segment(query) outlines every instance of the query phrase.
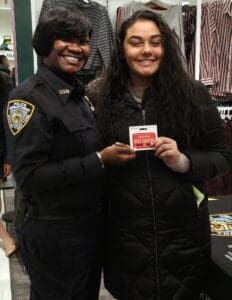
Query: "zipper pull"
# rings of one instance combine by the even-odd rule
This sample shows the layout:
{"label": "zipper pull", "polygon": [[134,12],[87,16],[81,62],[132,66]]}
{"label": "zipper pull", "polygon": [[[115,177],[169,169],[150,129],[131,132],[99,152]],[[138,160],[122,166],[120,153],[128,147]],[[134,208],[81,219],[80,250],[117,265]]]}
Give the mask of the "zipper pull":
{"label": "zipper pull", "polygon": [[145,121],[145,109],[142,109],[142,116],[144,123]]}

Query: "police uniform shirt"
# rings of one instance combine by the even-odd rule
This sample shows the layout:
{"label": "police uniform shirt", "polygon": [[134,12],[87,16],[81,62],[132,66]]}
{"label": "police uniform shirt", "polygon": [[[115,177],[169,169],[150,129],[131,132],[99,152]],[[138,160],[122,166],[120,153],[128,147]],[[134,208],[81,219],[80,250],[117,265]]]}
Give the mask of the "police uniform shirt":
{"label": "police uniform shirt", "polygon": [[80,82],[74,80],[72,86],[44,65],[40,67],[36,74],[27,80],[12,92],[6,108],[6,134],[12,146],[13,168],[17,183],[22,190],[27,194],[29,203],[37,208],[39,214],[82,214],[90,209],[94,210],[94,204],[102,197],[103,189],[103,176],[104,170],[96,152],[102,148],[101,140],[91,108],[84,98],[84,89]]}

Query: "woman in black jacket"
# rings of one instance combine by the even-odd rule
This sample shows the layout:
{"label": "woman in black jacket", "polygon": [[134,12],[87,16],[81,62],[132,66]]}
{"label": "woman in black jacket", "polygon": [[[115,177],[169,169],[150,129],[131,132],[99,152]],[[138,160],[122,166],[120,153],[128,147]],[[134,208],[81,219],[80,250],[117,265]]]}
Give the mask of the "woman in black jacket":
{"label": "woman in black jacket", "polygon": [[176,38],[159,16],[149,11],[140,11],[124,22],[116,38],[116,42],[110,65],[102,80],[90,85],[89,93],[98,105],[98,118],[106,143],[112,144],[118,141],[129,145],[129,126],[139,126],[139,130],[144,130],[149,125],[157,125],[159,137],[154,140],[154,136],[157,132],[147,132],[147,140],[137,139],[132,147],[144,147],[152,150],[136,151],[136,159],[120,167],[112,167],[110,171],[109,196],[106,208],[107,226],[106,260],[104,273],[106,287],[119,300],[188,300],[199,299],[200,292],[205,286],[210,258],[210,230],[207,203],[207,197],[204,185],[206,181],[224,173],[232,166],[232,155],[226,142],[220,117],[206,89],[201,83],[191,80],[183,67],[181,54],[176,42]]}
{"label": "woman in black jacket", "polygon": [[[12,87],[10,76],[6,73],[0,72],[0,107],[1,105],[0,114],[0,179],[1,181],[3,177],[5,177],[9,175],[11,171],[11,167],[6,161],[6,148],[5,139],[2,116],[3,106],[9,92]],[[6,256],[10,256],[12,254],[16,251],[16,246],[14,240],[10,237],[3,224],[1,220],[0,221],[0,238],[2,239],[4,246]],[[1,201],[0,203],[0,212],[1,210]]]}

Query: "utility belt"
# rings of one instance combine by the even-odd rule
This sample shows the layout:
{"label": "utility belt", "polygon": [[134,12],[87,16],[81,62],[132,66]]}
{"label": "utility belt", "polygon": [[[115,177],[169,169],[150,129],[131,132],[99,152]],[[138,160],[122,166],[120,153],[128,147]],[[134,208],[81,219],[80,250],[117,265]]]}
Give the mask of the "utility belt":
{"label": "utility belt", "polygon": [[75,217],[74,215],[70,215],[59,213],[52,214],[44,212],[40,212],[37,208],[33,206],[29,206],[27,216],[28,218],[42,220],[47,220],[62,221],[60,220],[69,221],[67,220],[71,221],[75,219]]}

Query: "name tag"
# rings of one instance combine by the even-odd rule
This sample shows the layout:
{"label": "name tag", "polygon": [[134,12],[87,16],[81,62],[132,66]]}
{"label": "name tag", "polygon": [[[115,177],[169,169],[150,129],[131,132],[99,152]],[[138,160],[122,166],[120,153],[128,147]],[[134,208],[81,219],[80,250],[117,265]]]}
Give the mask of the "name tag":
{"label": "name tag", "polygon": [[136,151],[152,150],[154,141],[156,140],[158,136],[157,129],[157,125],[146,125],[142,126],[130,126],[129,129],[130,143],[130,147]]}

